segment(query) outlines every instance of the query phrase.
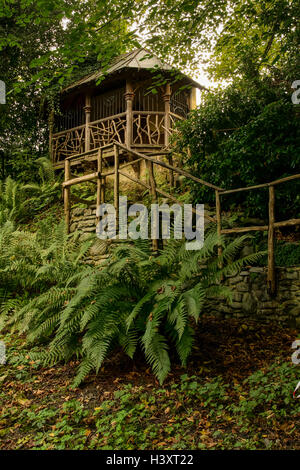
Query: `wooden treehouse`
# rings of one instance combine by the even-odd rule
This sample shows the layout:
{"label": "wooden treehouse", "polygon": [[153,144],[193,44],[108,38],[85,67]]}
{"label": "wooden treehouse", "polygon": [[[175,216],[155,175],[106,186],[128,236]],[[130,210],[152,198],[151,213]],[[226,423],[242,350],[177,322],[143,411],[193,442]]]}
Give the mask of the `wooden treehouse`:
{"label": "wooden treehouse", "polygon": [[[185,75],[176,73],[176,79],[172,68],[168,64],[164,64],[155,56],[142,49],[138,49],[116,59],[104,76],[101,70],[84,77],[63,90],[61,95],[60,112],[53,117],[50,128],[50,151],[55,170],[63,168],[65,159],[72,156],[94,151],[99,148],[115,142],[125,145],[129,149],[148,154],[168,148],[169,138],[177,121],[186,118],[190,110],[196,106],[196,88],[204,88]],[[153,94],[151,90],[156,82],[158,73],[163,77],[164,85],[158,85]],[[71,164],[76,164],[76,157]],[[102,77],[101,84],[97,84]]]}

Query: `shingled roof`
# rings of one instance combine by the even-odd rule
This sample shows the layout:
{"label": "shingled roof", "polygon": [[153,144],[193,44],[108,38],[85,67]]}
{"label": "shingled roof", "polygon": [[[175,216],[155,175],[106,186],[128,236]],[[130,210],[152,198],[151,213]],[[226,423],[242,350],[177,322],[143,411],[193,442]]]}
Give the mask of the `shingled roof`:
{"label": "shingled roof", "polygon": [[[161,61],[157,56],[142,48],[119,56],[114,60],[109,68],[104,73],[102,69],[85,76],[63,89],[63,92],[67,92],[79,87],[96,83],[99,79],[105,75],[108,76],[125,70],[126,69],[132,69],[136,71],[156,69],[154,68],[164,71],[171,71],[175,69],[170,65]],[[195,86],[195,87],[204,89],[204,87],[183,73],[182,77],[187,79],[191,85]]]}

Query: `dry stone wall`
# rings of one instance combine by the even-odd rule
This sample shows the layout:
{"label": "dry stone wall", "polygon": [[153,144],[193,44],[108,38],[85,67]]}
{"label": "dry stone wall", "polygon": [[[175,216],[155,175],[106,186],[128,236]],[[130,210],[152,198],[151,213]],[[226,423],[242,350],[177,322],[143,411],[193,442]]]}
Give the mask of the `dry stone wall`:
{"label": "dry stone wall", "polygon": [[233,292],[233,301],[229,304],[219,299],[210,299],[205,313],[214,314],[220,316],[242,318],[250,317],[259,320],[264,320],[275,321],[297,327],[300,327],[300,267],[276,267],[276,277],[277,291],[274,297],[270,296],[267,291],[267,269],[260,267],[253,267],[242,271],[236,275],[226,279],[225,284],[229,286]]}
{"label": "dry stone wall", "polygon": [[[280,267],[276,267],[276,274],[277,292],[275,297],[271,297],[267,292],[267,272],[266,268],[258,267],[252,267],[226,279],[225,284],[232,288],[233,294],[233,300],[231,304],[219,299],[210,299],[206,308],[206,314],[212,314],[225,317],[246,318],[268,321],[275,321],[300,327],[300,267],[292,267],[288,268]],[[78,231],[82,232],[82,239],[83,239],[95,232],[96,222],[96,206],[91,206],[88,209],[78,208],[73,209],[71,213],[71,221],[70,228],[71,232]],[[107,255],[102,243],[95,243],[90,252],[87,258],[87,262],[95,264],[100,264]]]}

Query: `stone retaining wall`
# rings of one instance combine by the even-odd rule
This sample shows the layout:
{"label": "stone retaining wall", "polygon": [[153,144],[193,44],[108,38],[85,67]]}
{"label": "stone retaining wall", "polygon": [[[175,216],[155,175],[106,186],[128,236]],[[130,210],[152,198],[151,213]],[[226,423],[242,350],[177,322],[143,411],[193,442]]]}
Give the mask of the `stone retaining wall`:
{"label": "stone retaining wall", "polygon": [[239,274],[226,279],[225,284],[232,288],[233,292],[233,300],[231,304],[215,299],[210,300],[206,312],[210,314],[215,314],[219,316],[230,317],[260,319],[279,322],[289,324],[292,326],[300,327],[300,267],[276,267],[276,277],[277,291],[276,296],[272,297],[267,293],[267,269],[260,267],[254,267],[243,271]]}
{"label": "stone retaining wall", "polygon": [[[81,208],[75,208],[71,210],[70,229],[70,233],[77,231],[81,233],[80,239],[83,241],[90,236],[95,233],[96,229],[96,206],[94,205],[87,209]],[[108,246],[107,243],[97,239],[96,238],[94,243],[85,259],[86,263],[94,265],[98,265],[102,263],[104,259],[108,258],[107,250]]]}
{"label": "stone retaining wall", "polygon": [[[219,299],[211,299],[206,309],[206,313],[227,317],[259,319],[274,321],[289,324],[292,326],[300,327],[300,267],[292,267],[288,268],[280,267],[276,267],[276,273],[277,293],[275,297],[271,297],[267,292],[267,272],[266,268],[254,267],[242,271],[240,274],[228,278],[224,283],[233,289],[233,300],[231,304]],[[70,228],[71,232],[78,231],[82,232],[82,239],[95,232],[96,222],[96,207],[92,206],[87,209],[76,208],[71,211],[71,221]],[[102,260],[108,256],[103,249],[103,244],[95,242],[86,261],[95,264],[100,264]]]}
{"label": "stone retaining wall", "polygon": [[87,233],[89,234],[95,232],[96,226],[96,206],[94,205],[87,209],[81,208],[75,208],[71,210],[70,228],[70,232],[73,232],[77,230],[83,233]]}

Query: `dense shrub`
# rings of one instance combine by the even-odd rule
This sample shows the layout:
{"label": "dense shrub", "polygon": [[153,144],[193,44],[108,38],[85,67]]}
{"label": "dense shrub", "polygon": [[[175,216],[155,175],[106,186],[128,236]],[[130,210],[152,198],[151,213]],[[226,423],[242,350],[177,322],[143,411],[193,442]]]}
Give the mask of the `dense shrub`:
{"label": "dense shrub", "polygon": [[[182,152],[185,165],[196,175],[208,181],[227,189],[248,186],[271,181],[278,178],[299,172],[300,164],[299,147],[300,143],[299,120],[296,116],[289,96],[279,92],[267,83],[251,87],[243,82],[228,87],[225,91],[209,94],[197,110],[192,112],[189,119],[180,124],[180,131],[176,141],[177,151]],[[266,217],[268,209],[267,199],[269,195],[265,189],[223,197],[222,202],[224,208],[236,207],[241,204],[245,214],[257,217]],[[276,217],[297,217],[300,209],[300,182],[292,182],[276,187]],[[197,184],[192,184],[192,195],[195,202],[213,202],[214,192]],[[191,152],[185,152],[187,145]]]}
{"label": "dense shrub", "polygon": [[59,179],[55,179],[54,172],[51,162],[45,158],[38,159],[39,171],[39,183],[24,184],[18,181],[13,180],[11,177],[7,177],[2,183],[0,180],[0,225],[7,221],[11,221],[19,223],[26,221],[58,201],[61,196],[61,187]]}

